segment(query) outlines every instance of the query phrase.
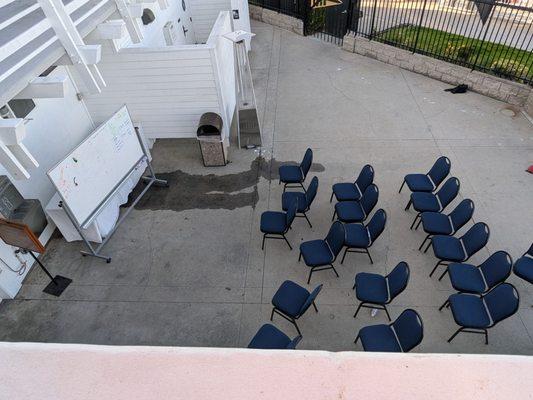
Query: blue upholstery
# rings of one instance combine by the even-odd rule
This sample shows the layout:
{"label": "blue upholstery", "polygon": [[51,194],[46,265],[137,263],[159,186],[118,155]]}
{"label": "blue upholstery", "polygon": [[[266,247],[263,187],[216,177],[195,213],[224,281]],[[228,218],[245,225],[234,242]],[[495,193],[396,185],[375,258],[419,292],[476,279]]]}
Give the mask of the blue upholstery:
{"label": "blue upholstery", "polygon": [[449,173],[451,168],[451,162],[447,157],[443,156],[438,158],[428,173],[429,174],[409,174],[405,176],[404,181],[412,192],[431,192],[435,191]]}
{"label": "blue upholstery", "polygon": [[360,201],[346,201],[340,202],[335,205],[335,210],[339,220],[345,222],[361,222],[365,220],[372,211],[378,201],[379,195],[379,189],[375,184],[371,184],[366,188]]}
{"label": "blue upholstery", "polygon": [[451,167],[451,162],[446,156],[442,156],[437,159],[435,163],[429,172],[428,175],[434,183],[436,188],[441,184],[448,175],[450,171]]}
{"label": "blue upholstery", "polygon": [[307,201],[305,193],[301,192],[284,192],[282,195],[282,208],[285,212],[288,208],[289,204],[292,204],[295,200],[297,203],[297,212],[301,213],[307,211]]}
{"label": "blue upholstery", "polygon": [[365,248],[369,247],[370,243],[370,236],[368,231],[366,227],[360,224],[354,223],[345,225],[346,237],[345,246],[352,248]]}
{"label": "blue upholstery", "polygon": [[266,233],[277,234],[281,234],[285,233],[287,228],[286,224],[287,218],[286,213],[282,212],[266,211],[261,216],[260,228],[261,232]]}
{"label": "blue upholstery", "polygon": [[511,316],[518,310],[519,304],[519,296],[515,287],[508,283],[502,283],[494,288],[483,296],[488,310],[493,321],[493,325]]}
{"label": "blue upholstery", "polygon": [[294,349],[296,345],[302,337],[298,337],[292,340],[280,330],[271,324],[264,324],[258,331],[249,344],[247,348],[258,349]]}
{"label": "blue upholstery", "polygon": [[369,185],[373,183],[374,175],[374,171],[373,167],[367,164],[362,169],[357,179],[354,183],[338,183],[333,185],[332,189],[337,201],[355,201],[360,199],[363,193]]}
{"label": "blue upholstery", "polygon": [[299,317],[302,307],[307,301],[310,295],[309,291],[294,282],[288,280],[283,282],[279,289],[277,291],[272,299],[272,305],[279,310],[291,317],[295,318]]}
{"label": "blue upholstery", "polygon": [[393,331],[389,325],[379,324],[381,325],[375,325],[363,327],[359,332],[359,336],[361,340],[364,351],[379,352],[400,352],[402,351],[400,346]]}
{"label": "blue upholstery", "polygon": [[319,285],[311,292],[306,301],[302,306],[300,310],[299,315],[303,315],[315,300],[318,295],[322,289],[323,285]]}
{"label": "blue upholstery", "polygon": [[407,286],[409,279],[410,274],[410,270],[408,264],[402,261],[403,262],[398,263],[396,267],[390,272],[386,278],[388,283],[390,300],[391,301],[402,292]]}
{"label": "blue upholstery", "polygon": [[300,165],[301,168],[304,176],[304,181],[312,165],[313,158],[313,154],[312,149],[308,148]]}
{"label": "blue upholstery", "polygon": [[449,203],[454,200],[459,192],[460,187],[460,183],[458,179],[452,177],[446,181],[442,187],[434,194],[433,193],[415,192],[411,194],[411,201],[415,210],[419,212],[423,212],[427,211],[438,212],[444,210]]}
{"label": "blue upholstery", "polygon": [[483,275],[487,283],[489,289],[505,281],[508,277],[510,275],[513,264],[511,256],[506,251],[498,251],[487,258],[483,263],[478,266]]}
{"label": "blue upholstery", "polygon": [[307,204],[307,208],[309,209],[316,196],[318,188],[319,182],[317,176],[313,177],[305,194]]}
{"label": "blue upholstery", "polygon": [[345,229],[343,224],[339,222],[334,222],[330,228],[327,235],[325,239],[333,254],[335,259],[343,247],[345,242]]}
{"label": "blue upholstery", "polygon": [[304,259],[305,264],[309,266],[320,266],[329,264],[334,261],[334,256],[325,240],[314,240],[312,241],[308,241],[301,243],[300,247],[300,251]]}
{"label": "blue upholstery", "polygon": [[463,199],[459,204],[449,215],[450,218],[453,224],[453,232],[455,233],[460,229],[472,218],[474,211],[475,207],[473,201],[469,199]]}
{"label": "blue upholstery", "polygon": [[478,222],[471,227],[461,238],[468,256],[469,257],[476,253],[486,245],[489,239],[490,233],[489,227],[484,223]]}
{"label": "blue upholstery", "polygon": [[355,285],[356,289],[355,292],[357,299],[363,302],[366,302],[378,304],[383,304],[387,303],[389,298],[386,278],[378,274],[366,273],[358,273],[355,278]]}
{"label": "blue upholstery", "polygon": [[528,252],[523,256],[516,261],[514,268],[514,273],[521,278],[529,282],[529,283],[533,283],[533,244]]}
{"label": "blue upholstery", "polygon": [[407,174],[404,179],[407,185],[412,192],[432,192],[435,188],[428,176],[424,174]]}
{"label": "blue upholstery", "polygon": [[483,293],[487,289],[482,276],[477,266],[469,264],[451,263],[448,268],[450,279],[453,288],[460,292],[479,294]]}
{"label": "blue upholstery", "polygon": [[373,243],[381,234],[384,231],[387,219],[387,214],[383,209],[379,209],[373,216],[370,221],[366,226],[367,229],[372,242]]}
{"label": "blue upholstery", "polygon": [[423,212],[421,215],[422,225],[424,230],[427,234],[434,235],[450,235],[454,233],[454,230],[447,215],[437,212]]}
{"label": "blue upholstery", "polygon": [[435,256],[439,259],[445,261],[452,261],[456,262],[465,261],[468,257],[463,250],[460,240],[454,237],[448,236],[443,236],[439,235],[432,238],[432,245]]}
{"label": "blue upholstery", "polygon": [[310,168],[312,164],[313,156],[312,149],[308,148],[301,163],[297,166],[291,165],[283,165],[279,167],[280,182],[286,183],[303,183]]}
{"label": "blue upholstery", "polygon": [[391,325],[395,331],[403,352],[408,352],[419,344],[423,338],[423,326],[422,321],[418,313],[411,309],[406,309]]}

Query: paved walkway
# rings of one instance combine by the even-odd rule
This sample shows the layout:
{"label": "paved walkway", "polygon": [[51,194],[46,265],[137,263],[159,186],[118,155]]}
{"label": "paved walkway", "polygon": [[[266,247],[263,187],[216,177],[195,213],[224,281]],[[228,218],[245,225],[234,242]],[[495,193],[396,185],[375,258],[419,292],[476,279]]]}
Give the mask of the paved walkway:
{"label": "paved walkway", "polygon": [[[172,189],[156,189],[133,213],[106,248],[115,259],[111,265],[79,256],[80,245],[54,239],[45,260],[53,271],[74,279],[74,283],[59,300],[40,293],[46,278],[34,269],[17,299],[0,303],[0,340],[92,343],[107,344],[245,347],[257,329],[269,319],[271,295],[286,278],[304,284],[308,271],[283,241],[267,241],[265,252],[261,251],[260,214],[266,210],[280,210],[281,189],[275,175],[280,162],[299,161],[308,145],[314,149],[315,161],[311,174],[320,177],[320,188],[310,215],[314,229],[298,218],[288,236],[295,248],[303,240],[325,237],[334,207],[328,202],[332,183],[352,179],[366,162],[374,165],[381,196],[378,205],[386,210],[390,218],[386,230],[373,247],[374,266],[364,255],[351,254],[338,268],[340,279],[330,271],[315,273],[309,289],[322,282],[325,286],[317,301],[319,314],[311,310],[299,321],[304,338],[299,348],[331,350],[360,350],[352,344],[358,329],[364,325],[387,322],[381,311],[374,319],[363,309],[357,319],[352,319],[356,303],[351,289],[356,272],[388,272],[402,259],[411,266],[411,280],[406,291],[389,307],[393,318],[408,306],[421,312],[426,332],[419,352],[455,352],[533,354],[533,288],[511,276],[522,297],[520,312],[490,331],[490,346],[484,346],[481,335],[460,335],[449,345],[446,340],[456,328],[449,311],[438,312],[438,308],[452,291],[449,282],[427,278],[435,262],[434,256],[416,251],[424,234],[408,230],[414,214],[403,210],[409,195],[397,192],[403,177],[407,172],[426,171],[438,155],[445,154],[453,161],[452,173],[461,180],[461,198],[472,198],[476,204],[475,221],[486,221],[491,228],[490,243],[473,260],[478,262],[497,250],[508,250],[515,259],[525,251],[533,239],[533,214],[530,210],[533,177],[523,171],[533,160],[533,127],[521,115],[510,119],[500,112],[504,104],[476,94],[453,95],[443,91],[445,84],[343,51],[337,47],[282,31],[256,22],[252,56],[252,64],[265,141],[264,156],[273,162],[258,162],[254,151],[232,150],[232,163],[224,168],[204,169],[195,141],[158,141],[153,152],[156,169],[172,182]],[[278,316],[274,323],[292,337],[296,331]]]}

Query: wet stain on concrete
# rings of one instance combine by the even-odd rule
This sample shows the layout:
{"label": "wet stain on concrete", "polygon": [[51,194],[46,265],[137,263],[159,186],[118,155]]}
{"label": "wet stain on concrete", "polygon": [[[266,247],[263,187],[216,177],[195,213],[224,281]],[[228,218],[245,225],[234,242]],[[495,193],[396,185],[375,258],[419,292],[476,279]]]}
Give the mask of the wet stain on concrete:
{"label": "wet stain on concrete", "polygon": [[[260,177],[270,180],[279,180],[278,169],[280,165],[297,165],[297,162],[280,162],[274,159],[268,160],[258,156],[251,164],[250,169],[239,173],[223,175],[210,174],[206,175],[194,175],[179,170],[167,173],[157,173],[158,177],[168,181],[170,187],[152,187],[137,204],[135,208],[141,210],[167,210],[180,211],[192,209],[226,209],[231,210],[242,207],[255,206],[258,200],[257,184]],[[133,191],[130,198],[135,198],[144,188],[144,182],[140,182]],[[322,172],[326,169],[320,164],[313,164],[310,172]]]}

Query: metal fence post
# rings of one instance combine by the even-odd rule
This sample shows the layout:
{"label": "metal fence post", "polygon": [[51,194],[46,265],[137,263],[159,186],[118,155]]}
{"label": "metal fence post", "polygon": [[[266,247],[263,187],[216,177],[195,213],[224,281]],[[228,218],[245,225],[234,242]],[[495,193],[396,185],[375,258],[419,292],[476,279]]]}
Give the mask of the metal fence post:
{"label": "metal fence post", "polygon": [[419,38],[421,27],[423,20],[424,15],[426,10],[427,4],[427,0],[424,0],[423,6],[420,17],[417,29],[417,33],[415,39],[415,41],[413,47],[413,53],[415,53],[417,48]]}
{"label": "metal fence post", "polygon": [[481,44],[480,49],[478,53],[472,66],[472,70],[475,70],[480,56],[486,42],[486,37],[494,15],[494,10],[496,10],[497,5],[494,5],[489,15],[486,26],[484,26],[485,30],[485,31],[482,38],[477,40],[481,40]]}
{"label": "metal fence post", "polygon": [[369,40],[371,40],[373,39],[374,31],[375,18],[376,14],[377,4],[377,0],[374,0],[374,3],[373,7],[371,24],[370,29]]}

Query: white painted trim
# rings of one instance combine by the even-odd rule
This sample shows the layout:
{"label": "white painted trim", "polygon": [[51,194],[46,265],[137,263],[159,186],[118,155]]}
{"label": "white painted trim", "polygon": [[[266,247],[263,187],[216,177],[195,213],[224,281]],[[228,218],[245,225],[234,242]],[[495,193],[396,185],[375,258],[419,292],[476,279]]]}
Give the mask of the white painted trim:
{"label": "white painted trim", "polygon": [[17,94],[13,99],[25,99],[48,98],[64,98],[67,88],[67,76],[58,76],[50,77],[36,77],[29,83],[27,87]]}

